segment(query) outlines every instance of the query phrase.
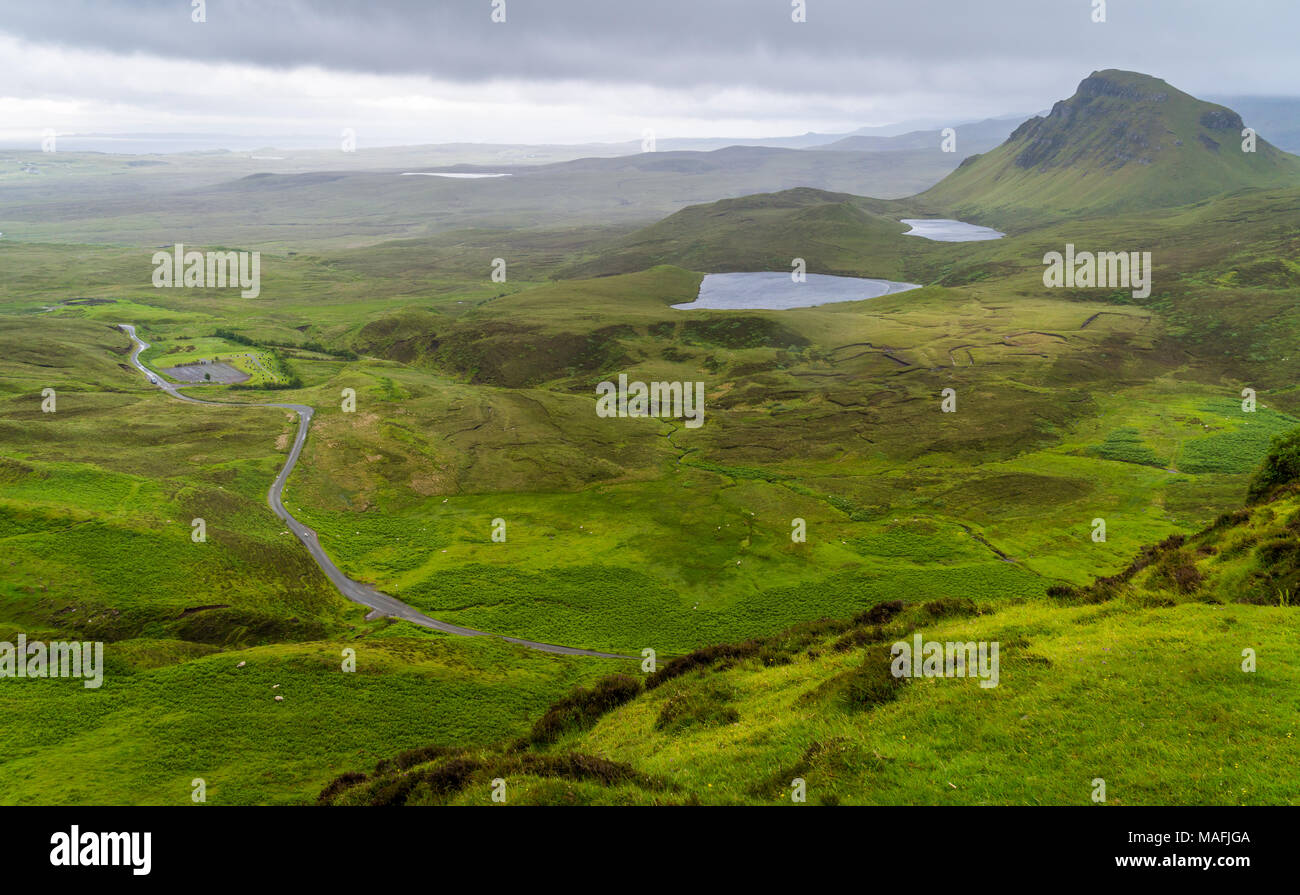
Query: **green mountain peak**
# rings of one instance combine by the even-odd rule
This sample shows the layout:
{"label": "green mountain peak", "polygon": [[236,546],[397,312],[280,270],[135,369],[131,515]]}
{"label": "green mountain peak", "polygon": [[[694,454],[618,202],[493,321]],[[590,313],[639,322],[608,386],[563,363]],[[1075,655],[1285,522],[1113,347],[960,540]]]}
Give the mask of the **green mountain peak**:
{"label": "green mountain peak", "polygon": [[998,149],[966,160],[956,171],[921,197],[930,203],[962,213],[1014,220],[1178,206],[1236,189],[1300,184],[1300,158],[1286,154],[1259,137],[1250,142],[1241,116],[1226,107],[1196,99],[1157,78],[1136,72],[1104,69],[1084,78],[1073,97],[1057,102],[1048,115],[1027,119]]}

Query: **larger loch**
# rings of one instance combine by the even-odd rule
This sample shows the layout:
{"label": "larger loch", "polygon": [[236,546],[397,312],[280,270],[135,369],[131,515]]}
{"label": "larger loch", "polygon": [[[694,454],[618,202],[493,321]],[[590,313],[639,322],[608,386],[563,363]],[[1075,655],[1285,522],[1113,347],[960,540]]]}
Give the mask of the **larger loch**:
{"label": "larger loch", "polygon": [[733,310],[748,309],[781,310],[810,307],[831,303],[857,301],[920,288],[919,284],[873,279],[813,274],[807,274],[805,282],[795,282],[791,273],[773,272],[742,272],[705,275],[702,281],[697,299],[692,302],[673,305],[674,309],[693,310]]}

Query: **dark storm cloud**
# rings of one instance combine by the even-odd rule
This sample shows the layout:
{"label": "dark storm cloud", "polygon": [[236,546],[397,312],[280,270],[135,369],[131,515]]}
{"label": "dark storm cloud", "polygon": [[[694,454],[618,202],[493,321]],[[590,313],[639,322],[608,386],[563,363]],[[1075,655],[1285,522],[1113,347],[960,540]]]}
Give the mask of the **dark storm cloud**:
{"label": "dark storm cloud", "polygon": [[541,81],[566,79],[672,87],[729,86],[824,94],[867,93],[909,87],[958,90],[1013,83],[1048,64],[1076,80],[1097,67],[1137,67],[1177,83],[1215,74],[1220,90],[1264,90],[1274,78],[1280,93],[1296,82],[1295,36],[1300,29],[1300,5],[1294,0],[1110,0],[1106,25],[1091,22],[1092,0],[807,0],[807,24],[793,24],[788,0],[506,0],[507,23],[491,22],[492,0],[357,2],[308,2],[304,0],[207,0],[205,25],[190,23],[191,0],[16,0],[5,9],[0,30],[29,41],[100,50],[275,67],[318,65],[329,69],[384,74],[416,74],[471,83],[501,77]]}

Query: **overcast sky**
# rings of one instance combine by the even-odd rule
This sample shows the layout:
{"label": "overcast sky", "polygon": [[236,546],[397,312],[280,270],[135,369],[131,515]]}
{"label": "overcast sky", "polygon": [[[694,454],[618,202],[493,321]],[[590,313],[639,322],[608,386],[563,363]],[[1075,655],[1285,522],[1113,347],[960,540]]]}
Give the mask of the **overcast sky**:
{"label": "overcast sky", "polygon": [[806,0],[806,23],[793,23],[791,0],[504,0],[506,22],[492,22],[494,0],[206,0],[206,23],[192,22],[193,0],[0,0],[0,139],[36,139],[48,127],[60,133],[196,132],[320,138],[322,146],[335,144],[342,127],[355,128],[359,145],[469,141],[556,143],[638,140],[646,127],[661,138],[699,136],[750,137],[840,131],[904,120],[956,121],[1046,109],[1093,70],[1113,67],[1146,71],[1194,94],[1300,94],[1300,0],[1107,0],[1106,23],[1093,23],[1093,0]]}

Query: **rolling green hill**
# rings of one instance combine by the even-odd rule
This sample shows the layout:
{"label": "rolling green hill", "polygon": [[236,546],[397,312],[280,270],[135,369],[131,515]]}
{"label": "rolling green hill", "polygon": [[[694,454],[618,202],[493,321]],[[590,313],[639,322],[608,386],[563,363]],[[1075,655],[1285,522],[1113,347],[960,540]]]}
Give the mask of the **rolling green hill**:
{"label": "rolling green hill", "polygon": [[593,258],[559,272],[565,278],[594,276],[639,271],[665,263],[703,272],[750,270],[790,270],[793,257],[804,257],[811,272],[834,273],[871,269],[874,276],[893,278],[902,274],[898,256],[905,244],[893,238],[910,229],[898,221],[922,210],[912,202],[875,199],[808,188],[798,188],[687,207],[663,220],[619,240]]}
{"label": "rolling green hill", "polygon": [[917,199],[965,215],[991,215],[1007,223],[1178,206],[1243,188],[1300,184],[1300,161],[1259,138],[1254,153],[1242,151],[1243,120],[1235,111],[1197,99],[1152,76],[1108,69],[1084,78],[1074,96],[1057,103],[1046,117],[1033,117],[1015,130],[1004,144],[989,153],[967,159],[955,172]]}

